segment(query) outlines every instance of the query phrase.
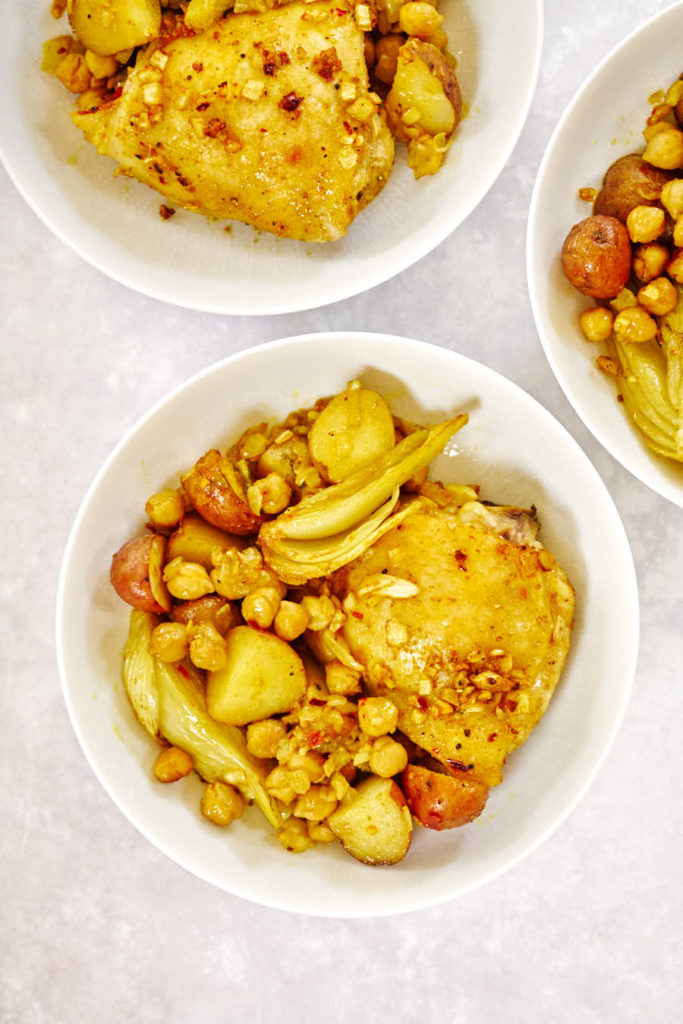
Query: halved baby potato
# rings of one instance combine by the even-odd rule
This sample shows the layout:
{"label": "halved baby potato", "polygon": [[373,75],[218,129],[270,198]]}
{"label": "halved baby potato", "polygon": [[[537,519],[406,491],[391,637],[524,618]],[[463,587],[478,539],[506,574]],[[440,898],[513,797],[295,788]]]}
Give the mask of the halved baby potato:
{"label": "halved baby potato", "polygon": [[333,398],[314,422],[308,437],[309,450],[314,464],[323,477],[330,482],[337,483],[345,479],[361,468],[392,449],[395,442],[394,421],[387,404],[379,394],[352,382],[345,390]]}
{"label": "halved baby potato", "polygon": [[461,826],[474,820],[484,808],[488,794],[488,787],[464,771],[454,769],[448,774],[439,773],[420,765],[411,765],[405,768],[401,781],[406,798],[411,811],[420,824],[434,830],[443,830]]}
{"label": "halved baby potato", "polygon": [[247,542],[240,537],[214,526],[197,514],[191,513],[185,516],[173,534],[169,537],[166,556],[168,561],[179,556],[185,561],[198,563],[210,571],[213,567],[211,556],[212,550],[217,547],[223,550],[235,549],[242,550]]}
{"label": "halved baby potato", "polygon": [[148,534],[130,540],[115,553],[112,559],[110,578],[113,587],[121,598],[136,609],[157,614],[170,611],[171,599],[163,579],[163,571],[166,547],[166,538],[159,534]]}
{"label": "halved baby potato", "polygon": [[249,626],[237,626],[229,632],[226,638],[226,663],[224,668],[208,673],[206,697],[209,714],[219,721],[233,725],[244,725],[290,710],[303,693],[307,682],[306,672],[302,660],[290,645],[273,634],[260,631]]}
{"label": "halved baby potato", "polygon": [[379,866],[395,864],[402,860],[410,846],[412,834],[412,818],[401,789],[393,780],[371,776],[359,784],[349,797],[328,819],[329,827],[340,840],[346,851],[364,864]]}
{"label": "halved baby potato", "polygon": [[256,533],[264,519],[252,512],[247,502],[245,489],[236,471],[228,459],[215,448],[205,453],[182,479],[182,485],[189,500],[201,517],[221,530],[241,536]]}
{"label": "halved baby potato", "polygon": [[112,55],[149,42],[159,35],[161,20],[160,0],[69,0],[68,5],[69,20],[76,36],[87,49],[99,55]]}

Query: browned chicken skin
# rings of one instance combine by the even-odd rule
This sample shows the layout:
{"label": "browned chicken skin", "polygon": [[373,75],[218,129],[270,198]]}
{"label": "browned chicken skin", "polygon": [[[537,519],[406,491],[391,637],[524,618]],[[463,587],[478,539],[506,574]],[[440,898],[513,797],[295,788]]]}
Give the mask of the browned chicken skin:
{"label": "browned chicken skin", "polygon": [[327,241],[341,238],[356,215],[380,192],[390,173],[394,151],[392,137],[369,92],[363,38],[346,3],[314,2],[296,2],[262,13],[232,14],[199,35],[176,38],[138,60],[118,99],[96,110],[75,112],[72,119],[98,151],[117,160],[123,172],[158,190],[169,202],[211,217],[236,219],[280,236],[309,241]]}
{"label": "browned chicken skin", "polygon": [[547,708],[567,656],[575,596],[564,571],[534,539],[536,524],[530,512],[469,502],[457,510],[426,504],[379,540],[364,555],[336,574],[335,588],[349,610],[342,633],[354,658],[364,665],[366,686],[375,694],[389,695],[399,708],[398,729],[445,766],[467,771],[487,786],[498,784],[507,754],[525,741]]}

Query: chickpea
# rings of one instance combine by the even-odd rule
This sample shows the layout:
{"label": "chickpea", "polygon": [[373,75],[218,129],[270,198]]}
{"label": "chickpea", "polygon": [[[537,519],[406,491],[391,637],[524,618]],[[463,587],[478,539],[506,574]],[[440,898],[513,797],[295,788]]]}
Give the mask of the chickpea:
{"label": "chickpea", "polygon": [[675,247],[679,248],[683,246],[683,215],[675,221],[673,229],[673,243]]}
{"label": "chickpea", "polygon": [[399,743],[388,736],[381,736],[373,742],[369,760],[370,771],[383,778],[389,778],[403,771],[409,761],[406,749]]}
{"label": "chickpea", "polygon": [[604,341],[611,335],[614,321],[614,317],[611,311],[602,307],[596,307],[584,311],[581,315],[580,320],[581,329],[587,341],[594,342],[599,342]]}
{"label": "chickpea", "polygon": [[119,64],[114,56],[102,56],[86,49],[85,56],[85,63],[93,76],[100,79],[105,79],[115,75],[119,68]]}
{"label": "chickpea", "polygon": [[150,652],[161,660],[170,663],[180,661],[188,654],[188,640],[184,624],[173,622],[163,622],[154,628],[150,641]]}
{"label": "chickpea", "polygon": [[291,770],[279,765],[271,771],[265,781],[266,791],[285,804],[291,804],[296,797],[305,794],[311,786],[310,778],[303,769]]}
{"label": "chickpea", "polygon": [[153,526],[162,529],[169,529],[178,525],[184,516],[185,512],[185,506],[183,498],[177,490],[165,489],[152,495],[145,504],[145,511]]}
{"label": "chickpea", "polygon": [[286,725],[278,719],[265,719],[251,723],[247,727],[247,748],[254,756],[265,759],[276,757],[278,746],[285,737],[286,733]]}
{"label": "chickpea", "polygon": [[274,620],[274,631],[280,638],[289,642],[302,635],[305,631],[309,622],[309,616],[305,609],[298,603],[286,600],[281,602]]}
{"label": "chickpea", "polygon": [[280,607],[280,594],[276,589],[269,587],[260,587],[253,591],[244,598],[241,608],[243,617],[248,624],[256,628],[265,629],[270,627]]}
{"label": "chickpea", "polygon": [[312,786],[308,791],[297,799],[294,810],[294,815],[307,820],[319,822],[328,817],[335,809],[337,805],[337,798],[328,786]]}
{"label": "chickpea", "polygon": [[440,26],[443,21],[443,16],[429,3],[411,0],[400,8],[399,17],[399,23],[401,30],[409,36],[425,40],[429,38]]}
{"label": "chickpea", "polygon": [[668,129],[657,133],[648,141],[643,157],[646,162],[663,169],[676,169],[683,166],[683,132],[670,126]]}
{"label": "chickpea", "polygon": [[292,490],[288,482],[278,472],[272,472],[263,478],[256,481],[247,489],[247,500],[250,508],[257,516],[262,513],[271,514],[276,514],[284,510],[290,502]]}
{"label": "chickpea", "polygon": [[620,340],[635,343],[645,342],[651,340],[656,336],[658,328],[656,322],[643,307],[637,306],[622,311],[616,317],[614,323],[614,332]]}
{"label": "chickpea", "polygon": [[320,754],[314,751],[307,751],[303,752],[297,752],[290,757],[287,763],[287,767],[291,770],[304,770],[312,783],[321,783],[325,778],[325,758]]}
{"label": "chickpea", "polygon": [[172,746],[164,749],[157,757],[153,767],[155,777],[162,783],[172,783],[190,774],[193,769],[193,762],[191,756],[185,751],[180,748]]}
{"label": "chickpea", "polygon": [[659,244],[650,244],[637,247],[634,253],[632,267],[634,275],[641,281],[646,283],[662,274],[670,258],[670,252],[666,246]]}
{"label": "chickpea", "polygon": [[666,267],[667,272],[671,278],[680,284],[683,284],[683,249],[678,249]]}
{"label": "chickpea", "polygon": [[658,316],[663,316],[671,312],[676,308],[678,300],[677,289],[668,277],[659,277],[644,286],[638,293],[639,304],[649,313]]}
{"label": "chickpea", "polygon": [[70,92],[77,93],[83,93],[90,88],[91,80],[91,74],[87,66],[83,54],[75,53],[66,53],[59,62],[55,70],[55,75]]}
{"label": "chickpea", "polygon": [[626,225],[631,240],[635,243],[647,243],[655,241],[663,232],[665,225],[665,214],[662,208],[642,205],[638,205],[633,208],[627,216]]}
{"label": "chickpea", "polygon": [[344,665],[339,660],[334,660],[325,664],[325,678],[327,687],[330,693],[345,696],[350,696],[360,691],[360,673]]}
{"label": "chickpea", "polygon": [[376,44],[376,57],[375,76],[381,81],[388,85],[392,84],[396,73],[399,49],[406,40],[402,35],[394,34],[389,34],[379,39]]}
{"label": "chickpea", "polygon": [[163,578],[172,596],[180,600],[194,600],[213,592],[215,588],[204,566],[193,562],[186,562],[179,556],[167,563],[164,569]]}
{"label": "chickpea", "polygon": [[307,827],[308,835],[313,843],[325,843],[334,841],[336,837],[329,826],[324,822],[317,822],[307,821]]}
{"label": "chickpea", "polygon": [[201,797],[200,806],[201,814],[214,824],[221,827],[226,827],[244,814],[244,800],[238,791],[232,786],[219,781],[207,785]]}
{"label": "chickpea", "polygon": [[361,730],[369,736],[377,737],[392,732],[397,727],[398,707],[387,697],[369,697],[360,699],[358,706],[358,719]]}
{"label": "chickpea", "polygon": [[301,602],[301,606],[309,616],[309,622],[307,628],[313,631],[321,631],[329,626],[335,612],[335,607],[330,598],[324,595],[317,597],[306,595]]}
{"label": "chickpea", "polygon": [[227,659],[226,647],[224,639],[211,622],[200,622],[192,623],[186,628],[189,639],[189,653],[191,661],[196,667],[209,671],[217,671],[225,666]]}
{"label": "chickpea", "polygon": [[294,818],[290,818],[286,825],[277,832],[277,837],[285,849],[290,852],[297,853],[303,852],[311,847],[313,844],[308,832],[307,823],[300,819]]}
{"label": "chickpea", "polygon": [[683,179],[679,178],[675,178],[664,185],[661,194],[661,200],[662,204],[669,214],[676,220],[683,215]]}

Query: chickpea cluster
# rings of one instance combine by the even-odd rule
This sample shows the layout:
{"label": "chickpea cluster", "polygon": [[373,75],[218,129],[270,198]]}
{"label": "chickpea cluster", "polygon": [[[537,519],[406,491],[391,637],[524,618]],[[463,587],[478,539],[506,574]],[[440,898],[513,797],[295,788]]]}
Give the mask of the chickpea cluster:
{"label": "chickpea cluster", "polygon": [[[130,541],[114,558],[111,581],[125,601],[159,616],[149,642],[150,653],[168,665],[190,665],[204,673],[218,672],[226,666],[229,633],[237,626],[248,626],[306,650],[298,641],[339,631],[345,620],[345,610],[326,579],[302,588],[289,589],[265,562],[254,536],[263,517],[276,515],[295,502],[327,485],[311,457],[308,434],[329,403],[322,399],[312,408],[290,414],[284,422],[269,428],[264,422],[248,428],[224,456],[216,451],[203,456],[181,479],[181,487],[155,491],[144,504],[150,535]],[[399,710],[389,698],[364,696],[360,670],[339,644],[339,656],[323,665],[306,652],[307,689],[289,712],[250,722],[244,729],[247,751],[265,764],[265,789],[286,807],[290,817],[277,835],[285,849],[298,852],[336,838],[327,822],[360,771],[388,780],[404,770],[409,760],[405,746],[395,738]],[[200,802],[201,813],[210,822],[223,828],[242,816],[246,802],[236,787],[222,781],[206,784]],[[192,757],[177,746],[164,746],[154,763],[153,774],[160,783],[175,783],[194,772]],[[148,557],[149,603],[126,589],[131,559]],[[242,536],[229,533],[226,516],[241,524],[243,515],[251,516]],[[412,427],[389,419],[399,438]],[[226,487],[234,504],[225,506]],[[239,494],[226,486],[231,479]],[[123,552],[122,568],[114,569]],[[124,554],[133,544],[133,555]]]}
{"label": "chickpea cluster", "polygon": [[[636,344],[657,340],[660,329],[660,319],[675,311],[679,300],[678,286],[683,285],[683,77],[673,83],[665,94],[651,97],[653,108],[643,133],[646,143],[637,175],[626,163],[636,157],[623,158],[608,170],[602,190],[595,200],[595,215],[574,228],[576,252],[585,243],[589,227],[594,228],[592,257],[611,272],[615,271],[618,249],[623,271],[610,278],[618,283],[617,290],[609,295],[609,286],[602,290],[573,264],[569,233],[563,252],[563,266],[570,281],[584,293],[602,299],[601,303],[586,309],[580,315],[580,327],[587,342],[607,342],[611,339]],[[618,365],[614,359],[601,356],[597,365],[607,372],[618,374]],[[609,228],[615,233],[608,246],[604,244],[605,221],[615,221]],[[595,198],[593,190],[581,190],[585,198]],[[597,255],[598,231],[603,250]]]}

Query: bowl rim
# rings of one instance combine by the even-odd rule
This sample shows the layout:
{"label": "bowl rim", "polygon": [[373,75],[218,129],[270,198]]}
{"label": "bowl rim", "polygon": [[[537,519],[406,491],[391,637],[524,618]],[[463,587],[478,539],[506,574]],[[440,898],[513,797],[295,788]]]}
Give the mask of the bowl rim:
{"label": "bowl rim", "polygon": [[[574,111],[613,58],[633,44],[637,38],[676,13],[680,17],[683,10],[683,0],[678,0],[641,23],[611,49],[584,80],[571,98],[556,125],[545,148],[536,176],[529,207],[526,237],[526,272],[529,297],[537,333],[551,369],[566,398],[580,419],[595,438],[611,456],[639,482],[675,505],[683,508],[683,487],[663,479],[652,479],[649,470],[641,471],[634,468],[628,455],[621,452],[618,444],[613,441],[609,428],[602,428],[592,413],[590,401],[584,400],[582,392],[575,390],[567,383],[554,347],[549,339],[541,306],[541,295],[544,289],[539,285],[534,269],[535,252],[539,218],[539,210],[547,167],[553,156],[554,149]],[[660,457],[648,450],[654,468]]]}
{"label": "bowl rim", "polygon": [[[611,495],[597,470],[577,441],[549,410],[517,384],[486,364],[454,351],[412,338],[369,331],[309,332],[273,340],[232,354],[206,367],[187,378],[162,397],[127,430],[110,452],[93,479],[80,504],[68,537],[61,564],[56,597],[55,631],[57,662],[62,693],[71,723],[86,761],[107,794],[124,818],[156,849],[194,876],[231,895],[261,906],[320,918],[341,919],[381,918],[425,909],[449,902],[485,885],[509,871],[536,850],[559,829],[588,791],[609,754],[626,712],[636,674],[640,627],[639,591],[633,557],[624,525]],[[90,501],[112,464],[136,433],[180,394],[227,365],[234,366],[273,346],[288,347],[311,343],[332,344],[348,338],[366,343],[376,340],[423,352],[426,358],[435,348],[462,365],[473,365],[528,401],[538,416],[560,433],[582,463],[584,469],[601,490],[618,532],[624,571],[629,577],[628,623],[623,632],[630,668],[599,751],[595,755],[587,773],[569,800],[565,802],[542,831],[512,857],[469,882],[447,888],[444,896],[424,897],[407,895],[398,907],[386,905],[366,913],[353,906],[333,910],[299,907],[285,899],[267,899],[224,884],[151,834],[146,821],[140,820],[126,811],[115,790],[100,771],[95,749],[80,724],[75,702],[72,698],[66,667],[66,649],[68,645],[68,630],[65,612],[65,594],[72,556]]]}
{"label": "bowl rim", "polygon": [[133,271],[126,271],[126,267],[109,266],[109,261],[90,251],[90,244],[59,226],[51,217],[51,204],[40,187],[34,188],[22,172],[21,161],[13,158],[8,138],[4,145],[0,134],[0,160],[14,186],[32,211],[55,236],[89,265],[120,284],[150,298],[181,308],[219,315],[268,316],[302,312],[330,305],[361,294],[388,281],[408,269],[442,244],[471,214],[482,201],[498,179],[519,140],[527,120],[537,85],[542,56],[544,32],[544,0],[525,0],[529,15],[535,17],[534,59],[531,63],[524,99],[511,122],[514,127],[486,173],[477,177],[478,187],[464,207],[449,217],[447,206],[434,221],[434,231],[395,260],[377,260],[357,274],[353,282],[337,288],[326,286],[324,296],[318,299],[313,288],[309,290],[310,299],[281,300],[256,310],[251,302],[243,306],[238,299],[226,303],[217,297],[212,301],[193,301],[185,292],[182,298],[173,294],[170,284],[137,280]]}

